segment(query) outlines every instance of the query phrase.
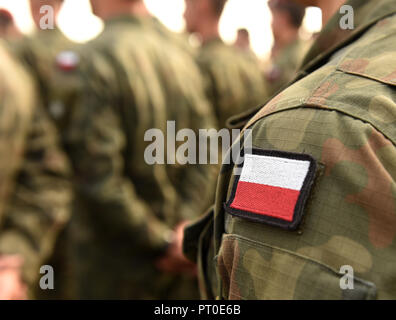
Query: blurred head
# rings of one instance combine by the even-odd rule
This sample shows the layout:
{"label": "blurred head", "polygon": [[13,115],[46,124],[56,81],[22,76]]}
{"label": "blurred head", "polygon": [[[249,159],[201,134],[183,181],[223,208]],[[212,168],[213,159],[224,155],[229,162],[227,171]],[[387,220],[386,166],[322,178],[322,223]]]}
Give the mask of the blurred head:
{"label": "blurred head", "polygon": [[108,3],[111,1],[101,0],[90,0],[91,5],[93,13],[97,16],[100,17],[106,12]]}
{"label": "blurred head", "polygon": [[0,9],[0,37],[4,37],[8,36],[9,30],[13,28],[14,26],[14,21],[12,16],[10,12],[4,9]]}
{"label": "blurred head", "polygon": [[129,14],[137,14],[146,13],[146,8],[144,4],[143,0],[90,0],[91,5],[93,13],[97,16],[103,19],[107,19],[111,17],[126,13]]}
{"label": "blurred head", "polygon": [[9,11],[4,9],[0,9],[0,28],[6,28],[8,27],[14,23],[13,18],[13,17]]}
{"label": "blurred head", "polygon": [[292,0],[296,3],[301,5],[305,7],[311,6],[318,7],[322,10],[322,22],[324,26],[328,21],[337,11],[346,1],[347,0]]}
{"label": "blurred head", "polygon": [[250,37],[249,32],[248,30],[243,28],[244,29],[239,29],[237,33],[237,38],[235,44],[238,47],[244,49],[248,49],[250,46]]}
{"label": "blurred head", "polygon": [[189,32],[199,32],[203,24],[207,23],[208,20],[219,21],[224,9],[227,0],[185,0],[185,7],[184,18],[186,23],[186,27]]}
{"label": "blurred head", "polygon": [[[314,6],[319,7],[319,5],[321,1],[322,0],[292,0],[292,1],[305,7]],[[329,0],[325,0],[327,1]]]}
{"label": "blurred head", "polygon": [[31,13],[32,13],[33,20],[36,26],[39,28],[41,19],[43,14],[40,11],[41,7],[45,5],[47,5],[51,6],[54,10],[55,20],[58,15],[63,3],[63,0],[30,0]]}
{"label": "blurred head", "polygon": [[269,0],[268,4],[272,13],[272,28],[275,39],[282,37],[282,33],[286,32],[290,30],[294,30],[298,31],[302,24],[305,14],[305,7],[298,4],[292,0]]}

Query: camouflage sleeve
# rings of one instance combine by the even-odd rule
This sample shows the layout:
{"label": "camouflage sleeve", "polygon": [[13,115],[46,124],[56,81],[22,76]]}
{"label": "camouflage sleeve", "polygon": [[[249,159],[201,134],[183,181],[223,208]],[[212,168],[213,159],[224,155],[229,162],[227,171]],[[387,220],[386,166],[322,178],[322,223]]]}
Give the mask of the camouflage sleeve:
{"label": "camouflage sleeve", "polygon": [[203,77],[205,93],[210,103],[216,118],[216,124],[217,128],[223,128],[227,119],[227,114],[221,111],[221,92],[218,87],[219,80],[216,75],[214,71],[212,70],[211,63],[207,61],[206,57],[201,57],[197,60]]}
{"label": "camouflage sleeve", "polygon": [[[223,286],[222,296],[227,298],[248,299],[351,299],[391,298],[396,292],[388,283],[396,276],[392,266],[396,261],[396,168],[395,164],[396,152],[394,140],[369,124],[341,113],[307,108],[300,108],[270,115],[252,125],[253,147],[262,150],[276,150],[311,155],[319,164],[319,173],[304,210],[304,219],[297,231],[289,231],[269,225],[265,222],[253,222],[243,212],[241,217],[233,217],[223,205],[228,202],[236,176],[224,170],[218,188],[215,219],[218,233],[214,236],[221,244],[218,254],[217,267]],[[340,285],[343,275],[340,271],[345,265],[354,270],[355,290],[343,290]],[[273,202],[282,209],[282,202]]]}
{"label": "camouflage sleeve", "polygon": [[40,265],[51,253],[58,233],[66,223],[69,216],[69,206],[71,198],[71,191],[68,179],[70,171],[64,154],[58,149],[55,129],[47,118],[43,109],[37,108],[34,113],[31,125],[28,131],[21,166],[15,178],[15,186],[4,214],[0,238],[0,253],[19,254],[24,258],[24,278],[27,283],[31,283],[38,277]]}
{"label": "camouflage sleeve", "polygon": [[114,235],[134,245],[159,255],[163,253],[168,244],[172,231],[156,217],[149,207],[137,194],[135,185],[125,174],[124,152],[126,144],[122,121],[119,114],[111,86],[114,84],[112,74],[107,77],[99,76],[98,68],[90,71],[90,78],[86,81],[82,81],[81,88],[73,104],[70,120],[65,131],[65,144],[75,172],[75,185],[78,201],[86,207],[86,213],[95,214],[95,227],[103,227],[109,237]]}
{"label": "camouflage sleeve", "polygon": [[261,73],[258,61],[253,60],[242,53],[236,52],[231,48],[224,48],[216,52],[216,50],[204,52],[197,60],[206,81],[206,92],[217,118],[219,129],[227,127],[227,120],[231,117],[244,112],[261,104],[268,98],[267,88]]}
{"label": "camouflage sleeve", "polygon": [[[208,149],[202,151],[202,144],[198,140],[196,152],[198,158],[201,153],[207,152],[208,164],[200,163],[188,165],[186,167],[182,174],[180,181],[179,193],[181,197],[181,205],[180,209],[182,216],[186,219],[193,220],[195,219],[213,204],[217,177],[220,165],[216,164],[210,164],[209,156],[211,151],[209,139],[207,142]],[[215,121],[212,113],[208,112],[204,117],[200,116],[201,120],[199,123],[195,123],[195,128],[200,128],[202,129],[215,127]],[[218,161],[221,162],[221,155],[219,151]],[[196,136],[199,136],[198,131]]]}

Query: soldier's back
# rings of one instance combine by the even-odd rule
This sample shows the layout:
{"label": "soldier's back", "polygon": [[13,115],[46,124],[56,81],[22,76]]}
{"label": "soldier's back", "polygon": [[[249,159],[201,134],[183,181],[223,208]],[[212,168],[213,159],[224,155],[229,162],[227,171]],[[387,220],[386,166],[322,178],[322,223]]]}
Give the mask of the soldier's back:
{"label": "soldier's back", "polygon": [[[202,168],[196,170],[196,179],[192,178],[189,168],[176,163],[167,164],[166,152],[162,163],[150,165],[145,158],[145,150],[154,141],[147,141],[146,134],[151,130],[160,130],[166,138],[169,121],[174,121],[175,131],[186,128],[197,130],[212,127],[212,115],[204,95],[203,83],[198,69],[189,53],[174,43],[163,33],[158,32],[158,25],[153,26],[151,18],[119,17],[107,22],[103,33],[95,40],[80,49],[81,62],[76,69],[66,73],[66,77],[77,73],[82,79],[81,95],[70,112],[71,118],[64,135],[64,141],[76,171],[78,206],[71,229],[72,239],[75,243],[78,295],[84,298],[139,298],[172,297],[173,287],[182,284],[180,276],[169,276],[158,271],[155,266],[156,254],[147,242],[144,247],[138,241],[139,236],[151,238],[155,228],[150,222],[152,218],[169,230],[178,223],[200,213],[204,196],[200,184],[207,176]],[[128,229],[128,220],[146,221],[149,230],[140,228],[138,236],[135,229]],[[150,219],[139,206],[138,202],[155,214]],[[196,297],[196,291],[190,290],[191,297]],[[134,201],[129,193],[136,196]]]}
{"label": "soldier's back", "polygon": [[267,94],[264,82],[261,75],[258,61],[250,56],[231,46],[227,45],[221,40],[216,38],[203,44],[201,51],[198,57],[198,62],[204,75],[207,80],[207,94],[218,119],[218,126],[224,129],[227,119],[240,113],[245,112],[250,109],[256,107],[265,101]]}

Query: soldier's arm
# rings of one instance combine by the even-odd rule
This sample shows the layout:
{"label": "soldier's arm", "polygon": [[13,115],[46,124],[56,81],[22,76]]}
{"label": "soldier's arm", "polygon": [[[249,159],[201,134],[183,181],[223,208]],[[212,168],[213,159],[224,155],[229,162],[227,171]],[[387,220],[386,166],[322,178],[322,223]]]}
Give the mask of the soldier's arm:
{"label": "soldier's arm", "polygon": [[[207,149],[202,148],[203,144],[198,140],[196,144],[196,149],[197,163],[187,165],[180,180],[179,194],[181,198],[180,208],[182,215],[185,219],[194,220],[207,209],[213,203],[217,177],[221,162],[221,145],[218,150],[212,150],[211,145],[210,137],[204,136],[199,136],[198,130],[196,130],[196,136],[205,139],[207,138]],[[201,129],[210,129],[215,128],[216,120],[204,102],[200,107],[202,111],[207,110],[205,116],[201,115],[195,117],[193,127]],[[218,155],[218,161],[215,165],[210,163],[210,156],[213,156],[215,151],[220,151],[215,155]],[[206,156],[207,164],[199,163],[201,154]]]}
{"label": "soldier's arm", "polygon": [[[293,202],[286,189],[273,188],[279,198],[267,198],[266,202],[255,196],[259,190],[253,186],[239,184],[241,172],[233,169],[224,165],[219,181],[214,218],[214,251],[204,252],[197,261],[209,261],[209,266],[200,279],[210,279],[209,275],[218,272],[223,291],[212,292],[213,296],[219,295],[225,298],[260,299],[276,298],[281,299],[339,299],[343,298],[368,299],[375,297],[390,297],[394,290],[386,285],[394,276],[394,271],[383,266],[390,266],[395,260],[396,218],[396,168],[395,164],[396,150],[394,142],[369,124],[341,113],[307,108],[300,108],[268,116],[252,125],[253,147],[262,152],[276,151],[286,165],[302,155],[309,155],[318,165],[313,185],[301,187],[300,194],[306,203],[296,209],[301,215],[296,229],[287,229],[292,224],[281,217],[287,212],[286,201]],[[272,177],[270,182],[282,186],[295,179],[300,169],[291,165],[292,170],[283,169],[273,170],[268,165],[267,172]],[[344,290],[339,286],[343,275],[340,271],[343,266],[350,266],[355,272],[355,290]],[[252,170],[252,177],[259,181],[264,167],[250,165]],[[213,284],[208,281],[205,288],[210,292]],[[233,192],[236,185],[240,188],[240,192]],[[271,188],[266,188],[265,198]],[[216,265],[212,260],[217,255]],[[204,239],[202,232],[199,239]]]}
{"label": "soldier's arm", "polygon": [[0,252],[4,254],[20,255],[23,259],[23,276],[25,281],[30,284],[39,276],[40,265],[49,255],[53,248],[57,234],[65,224],[69,216],[69,206],[71,198],[71,190],[69,182],[69,166],[63,153],[59,150],[56,132],[42,108],[35,108],[31,123],[27,132],[22,162],[15,178],[15,188],[11,193],[9,201],[5,209],[0,236]]}

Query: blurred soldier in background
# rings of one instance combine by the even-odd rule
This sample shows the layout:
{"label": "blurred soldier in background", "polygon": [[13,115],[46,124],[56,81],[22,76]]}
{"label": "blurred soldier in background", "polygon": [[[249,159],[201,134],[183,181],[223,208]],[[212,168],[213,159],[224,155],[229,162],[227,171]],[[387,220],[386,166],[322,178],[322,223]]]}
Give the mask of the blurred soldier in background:
{"label": "blurred soldier in background", "polygon": [[[31,13],[36,29],[33,35],[24,37],[15,41],[9,41],[9,45],[13,52],[22,62],[28,66],[38,85],[39,93],[38,97],[56,125],[65,111],[62,105],[57,101],[50,101],[52,83],[54,68],[54,61],[58,54],[74,45],[71,41],[67,39],[59,29],[56,23],[62,6],[63,0],[30,0],[30,5]],[[53,254],[49,258],[48,264],[54,267],[56,271],[55,274],[57,293],[66,285],[60,282],[67,277],[62,275],[66,272],[67,259],[64,257],[65,247],[63,230],[56,241]],[[54,294],[56,291],[43,291],[37,284],[34,296],[37,298],[47,298],[46,294]],[[49,298],[56,298],[53,295]]]}
{"label": "blurred soldier in background", "polygon": [[20,33],[15,25],[13,17],[9,11],[4,9],[0,9],[0,38],[10,39],[11,38],[15,38],[20,36]]}
{"label": "blurred soldier in background", "polygon": [[0,299],[19,299],[28,297],[28,291],[39,282],[40,268],[44,261],[51,254],[57,234],[61,230],[69,216],[69,206],[71,198],[69,182],[69,168],[64,154],[59,151],[56,131],[47,117],[36,96],[36,88],[31,80],[5,49],[5,44],[0,42],[0,110],[1,114],[0,129],[0,169],[1,173],[0,186]]}
{"label": "blurred soldier in background", "polygon": [[[176,130],[190,128],[198,135],[198,129],[214,128],[215,120],[205,96],[204,82],[192,56],[175,36],[151,16],[141,0],[90,0],[94,13],[105,21],[104,32],[97,38],[73,52],[63,52],[57,58],[59,88],[52,99],[65,102],[66,111],[62,127],[64,143],[74,167],[76,198],[74,212],[68,232],[73,275],[69,280],[74,285],[75,293],[74,298],[87,299],[189,299],[198,297],[195,277],[191,275],[182,275],[181,270],[194,274],[194,269],[182,255],[180,242],[183,221],[192,219],[201,214],[207,197],[213,190],[202,188],[208,181],[213,186],[214,173],[209,165],[184,165],[176,163],[149,165],[144,153],[151,141],[148,130],[157,129],[166,134],[168,121],[175,121]],[[166,161],[174,155],[174,151],[161,152]]]}
{"label": "blurred soldier in background", "polygon": [[297,70],[311,42],[301,39],[299,32],[305,15],[305,8],[292,0],[269,0],[268,4],[272,14],[272,30],[274,39],[274,43],[271,54],[271,60],[268,67],[265,68],[265,77],[267,81],[267,87],[269,88],[271,96],[277,93],[278,91],[295,77]]}
{"label": "blurred soldier in background", "polygon": [[[206,280],[206,296],[228,299],[396,299],[396,93],[396,2],[392,0],[351,0],[346,3],[344,14],[339,11],[345,0],[297,0],[304,5],[321,7],[323,14],[323,29],[308,53],[294,82],[262,108],[245,126],[251,133],[254,150],[244,155],[243,169],[234,171],[231,166],[223,166],[218,185],[214,212],[186,231],[185,249],[196,260],[198,238],[201,248],[211,248],[197,258],[201,261],[211,261],[202,270],[201,278]],[[248,130],[240,135],[243,140]],[[212,263],[215,256],[218,263]]]}
{"label": "blurred soldier in background", "polygon": [[229,117],[238,114],[256,106],[264,101],[267,96],[257,59],[253,59],[234,47],[226,45],[220,38],[219,33],[219,21],[227,0],[185,0],[186,6],[184,16],[188,32],[197,34],[201,40],[202,44],[198,58],[198,62],[207,81],[207,94],[211,102],[216,114],[219,128],[224,128]]}

